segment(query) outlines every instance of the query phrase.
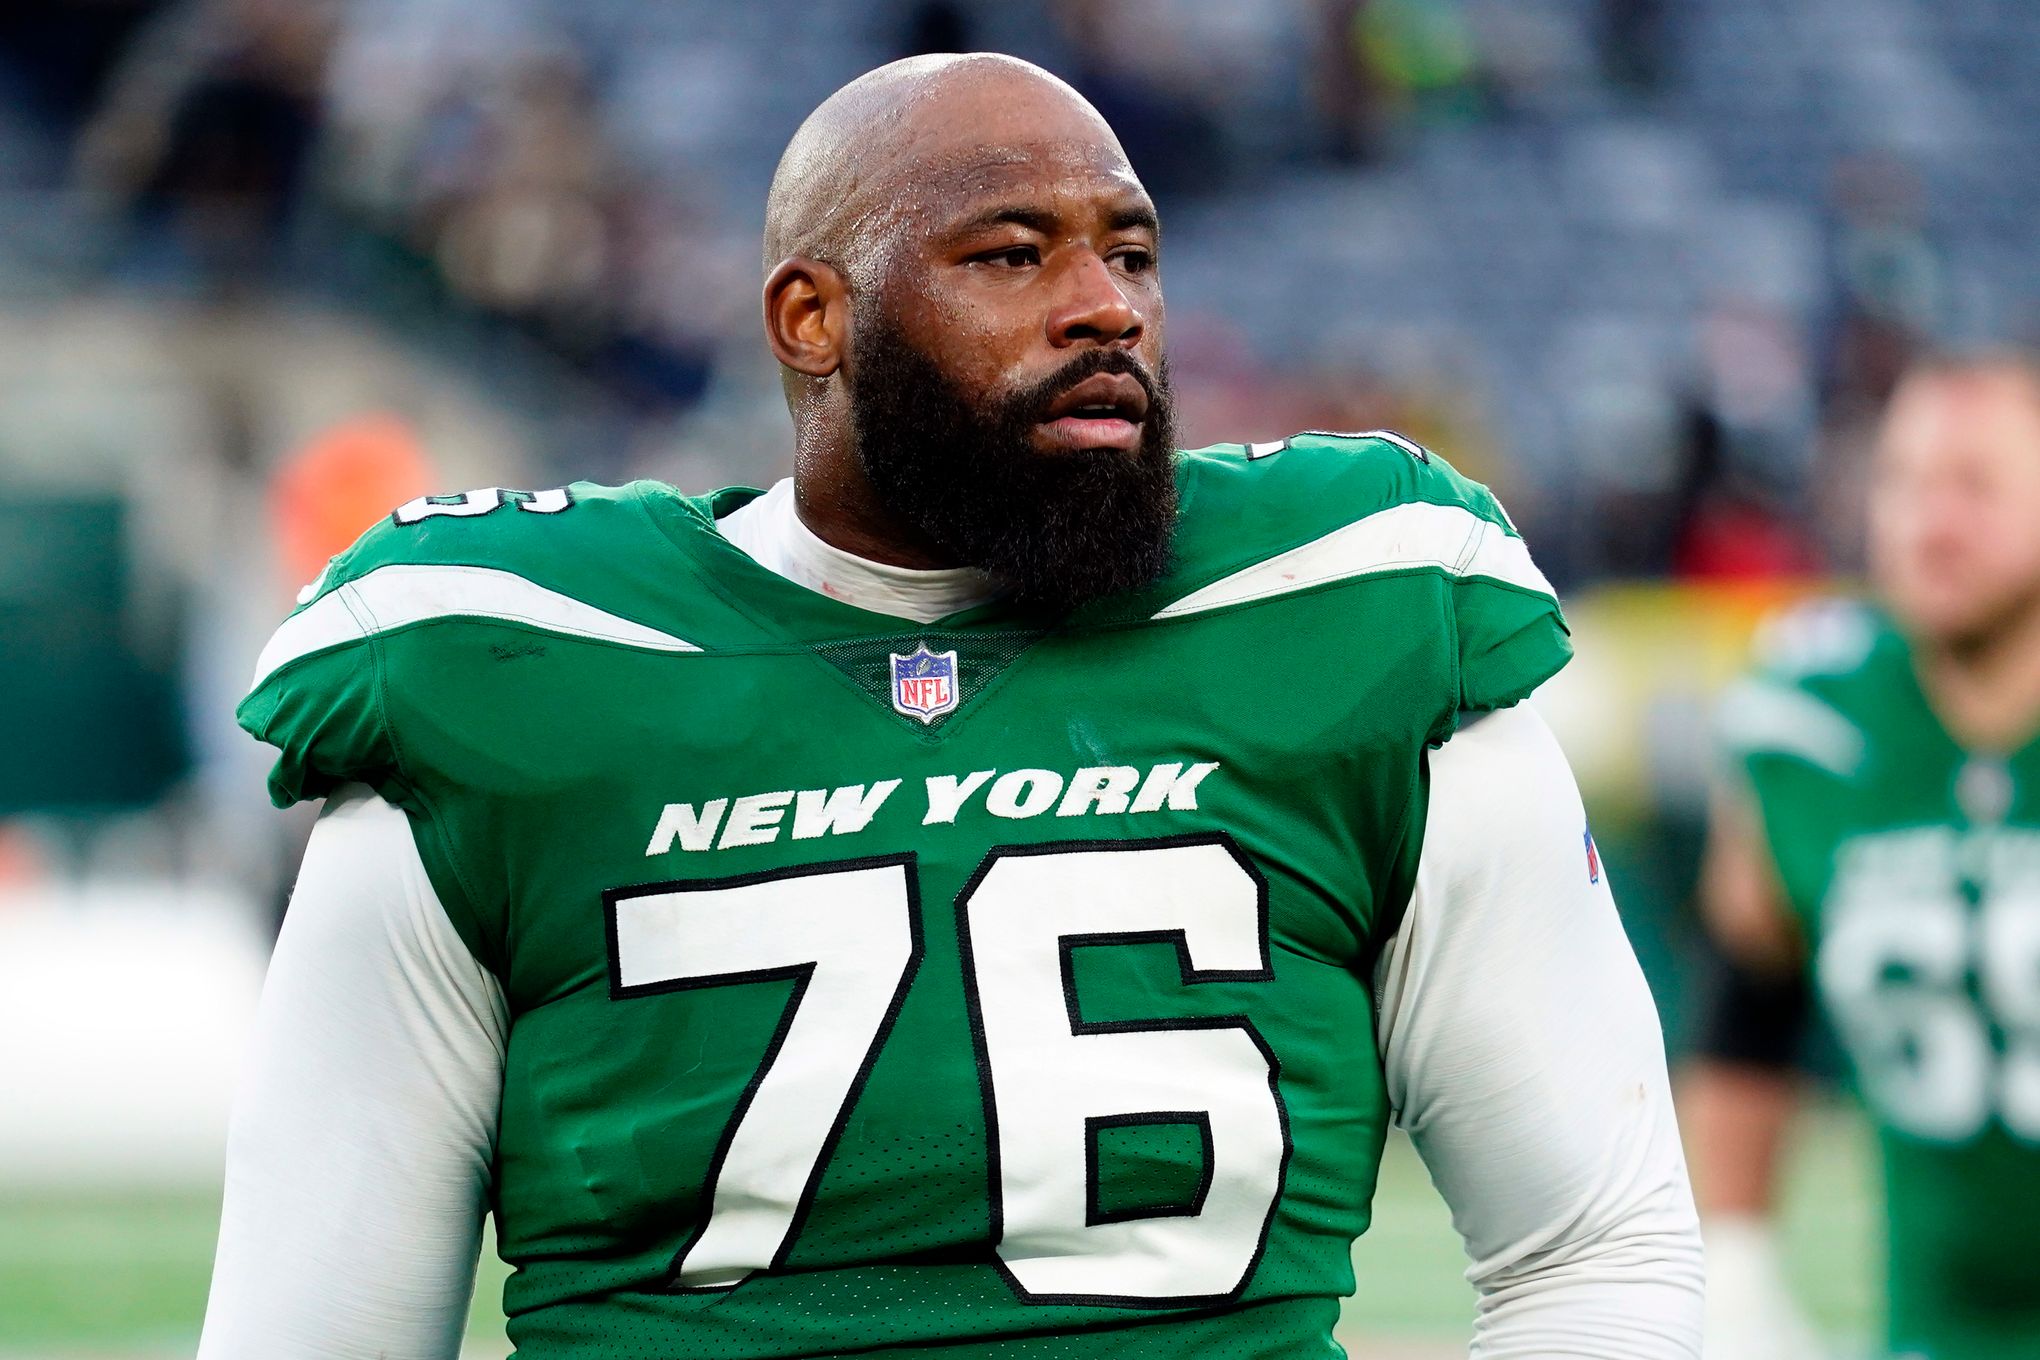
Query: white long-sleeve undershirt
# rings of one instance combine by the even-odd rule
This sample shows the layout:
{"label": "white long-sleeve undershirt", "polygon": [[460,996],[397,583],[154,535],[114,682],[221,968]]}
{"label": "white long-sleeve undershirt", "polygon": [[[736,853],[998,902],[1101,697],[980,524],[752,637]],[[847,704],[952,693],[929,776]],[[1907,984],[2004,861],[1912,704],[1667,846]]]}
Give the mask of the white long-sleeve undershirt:
{"label": "white long-sleeve undershirt", "polygon": [[1658,1015],[1597,862],[1590,871],[1584,810],[1568,765],[1552,733],[1532,709],[1517,706],[1471,722],[1433,755],[1430,805],[1416,882],[1405,916],[1376,970],[1379,1036],[1389,1099],[1446,1201],[1466,1248],[1479,1300],[1473,1355],[1481,1360],[1544,1360],[1559,1356],[1635,1360],[1698,1356],[1703,1280],[1698,1226],[1670,1095]]}
{"label": "white long-sleeve undershirt", "polygon": [[[1517,707],[1473,723],[1432,756],[1432,795],[1415,891],[1375,976],[1381,1054],[1391,1101],[1452,1211],[1480,1298],[1472,1354],[1478,1360],[1690,1360],[1700,1352],[1701,1245],[1668,1091],[1658,1020],[1604,882],[1590,881],[1579,796],[1558,744],[1534,712]],[[472,1289],[509,1024],[500,986],[470,955],[437,903],[403,813],[356,787],[333,797],[314,832],[270,970],[230,1138],[225,1205],[200,1360],[455,1356]],[[901,573],[830,549],[800,524],[784,485],[722,521],[731,540],[782,575],[862,606],[926,621],[977,602],[985,585],[974,573]]]}
{"label": "white long-sleeve undershirt", "polygon": [[508,1013],[501,987],[454,932],[423,868],[405,814],[359,785],[329,797],[306,850],[292,902],[271,959],[230,1128],[222,1221],[200,1354],[210,1360],[449,1359],[457,1355],[472,1295],[504,1074]]}

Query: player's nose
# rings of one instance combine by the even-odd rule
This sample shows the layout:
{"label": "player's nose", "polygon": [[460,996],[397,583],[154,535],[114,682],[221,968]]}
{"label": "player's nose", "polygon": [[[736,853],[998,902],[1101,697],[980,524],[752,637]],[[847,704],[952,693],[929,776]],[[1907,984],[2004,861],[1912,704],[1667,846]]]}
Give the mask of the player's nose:
{"label": "player's nose", "polygon": [[1087,252],[1068,269],[1056,306],[1049,317],[1049,339],[1059,348],[1088,342],[1129,347],[1141,338],[1147,321],[1105,259]]}

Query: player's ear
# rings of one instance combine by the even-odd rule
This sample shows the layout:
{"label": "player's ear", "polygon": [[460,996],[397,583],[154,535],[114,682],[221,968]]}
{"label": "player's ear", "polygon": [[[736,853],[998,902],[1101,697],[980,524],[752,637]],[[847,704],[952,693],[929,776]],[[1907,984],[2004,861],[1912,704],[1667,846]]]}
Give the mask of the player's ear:
{"label": "player's ear", "polygon": [[807,258],[795,257],[782,261],[766,278],[763,297],[765,328],[770,347],[780,363],[801,374],[816,377],[831,376],[841,364],[848,329],[849,293],[846,281],[835,267]]}

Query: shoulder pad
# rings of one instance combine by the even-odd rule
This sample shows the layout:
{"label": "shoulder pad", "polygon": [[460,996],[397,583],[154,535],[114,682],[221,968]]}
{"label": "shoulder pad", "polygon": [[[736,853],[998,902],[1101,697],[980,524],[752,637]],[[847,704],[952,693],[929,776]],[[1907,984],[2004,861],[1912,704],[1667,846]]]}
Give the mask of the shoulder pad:
{"label": "shoulder pad", "polygon": [[1399,503],[1416,501],[1463,508],[1514,533],[1516,528],[1488,488],[1460,474],[1450,463],[1416,442],[1392,431],[1347,432],[1303,431],[1280,440],[1218,444],[1182,455],[1194,474],[1216,494],[1242,498],[1232,509],[1251,512],[1260,507],[1314,522],[1358,518]]}
{"label": "shoulder pad", "polygon": [[1883,615],[1865,600],[1827,596],[1780,608],[1760,623],[1752,639],[1750,672],[1723,692],[1716,709],[1716,726],[1724,746],[1760,784],[1776,758],[1786,758],[1845,779],[1861,770],[1869,742],[1859,719],[1864,690],[1851,679],[1874,669],[1883,643],[1895,637]]}
{"label": "shoulder pad", "polygon": [[620,512],[629,513],[636,494],[634,485],[614,487],[582,482],[563,487],[534,491],[492,486],[454,494],[421,496],[396,508],[330,564],[320,583],[328,586],[391,563],[420,564],[439,562],[500,566],[508,570],[566,555],[614,525]]}
{"label": "shoulder pad", "polygon": [[1534,562],[1510,518],[1486,487],[1462,476],[1443,459],[1403,436],[1378,431],[1355,434],[1304,432],[1277,442],[1224,444],[1184,454],[1192,496],[1181,539],[1188,589],[1156,614],[1171,617],[1250,603],[1359,578],[1431,574],[1449,585],[1446,625],[1458,642],[1459,710],[1479,712],[1516,703],[1570,658],[1566,627],[1552,587]]}
{"label": "shoulder pad", "polygon": [[632,489],[581,484],[540,493],[487,488],[458,495],[420,498],[399,508],[331,562],[298,596],[299,607],[280,625],[257,660],[249,692],[236,711],[238,723],[281,753],[271,777],[271,796],[279,805],[319,795],[350,779],[378,785],[394,768],[398,744],[387,728],[388,638],[416,625],[452,620],[507,622],[550,632],[660,651],[698,651],[694,643],[603,608],[586,584],[606,553],[618,552],[619,532],[641,525]]}
{"label": "shoulder pad", "polygon": [[1374,441],[1391,445],[1426,465],[1432,460],[1429,451],[1419,444],[1395,432],[1383,429],[1379,430],[1344,432],[1320,430],[1305,430],[1281,440],[1248,442],[1242,445],[1249,460],[1257,460],[1289,449],[1299,441],[1326,441],[1349,444],[1359,441]]}
{"label": "shoulder pad", "polygon": [[1845,674],[1860,669],[1870,657],[1884,628],[1878,615],[1865,601],[1846,597],[1830,597],[1803,602],[1774,612],[1760,623],[1752,639],[1751,654],[1758,669],[1779,680],[1794,680]]}

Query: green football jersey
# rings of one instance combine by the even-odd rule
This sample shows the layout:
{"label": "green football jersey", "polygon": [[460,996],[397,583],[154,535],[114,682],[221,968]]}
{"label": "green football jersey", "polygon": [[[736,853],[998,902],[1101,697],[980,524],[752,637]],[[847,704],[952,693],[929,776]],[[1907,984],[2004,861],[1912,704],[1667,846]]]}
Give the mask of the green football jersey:
{"label": "green football jersey", "polygon": [[1746,770],[1789,902],[1806,928],[1819,995],[1879,1129],[1888,1207],[1889,1342],[1893,1353],[1942,1360],[2003,1360],[2040,1355],[2040,742],[2003,756],[1966,751],[1945,730],[1920,689],[1908,645],[1885,615],[1863,604],[1824,601],[1771,624],[1760,643],[1761,668],[1724,703],[1724,725]]}
{"label": "green football jersey", "polygon": [[1049,619],[997,601],[921,626],[847,605],[774,576],[721,537],[714,520],[760,493],[736,488],[693,499],[655,482],[413,501],[333,562],[265,651],[239,721],[280,750],[271,792],[281,805],[363,780],[403,809],[454,929],[503,984],[511,1017],[492,1190],[511,1339],[526,1357],[811,1357],[850,1351],[1112,1357],[1328,1354],[1389,1121],[1370,998],[1370,965],[1407,899],[1424,824],[1427,748],[1451,735],[1461,713],[1514,704],[1570,655],[1558,605],[1490,493],[1395,437],[1315,435],[1180,454],[1175,564],[1154,586]]}

